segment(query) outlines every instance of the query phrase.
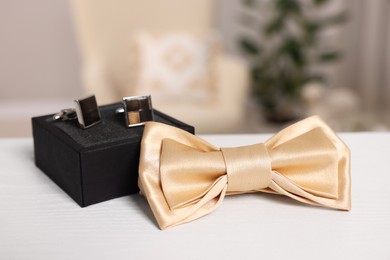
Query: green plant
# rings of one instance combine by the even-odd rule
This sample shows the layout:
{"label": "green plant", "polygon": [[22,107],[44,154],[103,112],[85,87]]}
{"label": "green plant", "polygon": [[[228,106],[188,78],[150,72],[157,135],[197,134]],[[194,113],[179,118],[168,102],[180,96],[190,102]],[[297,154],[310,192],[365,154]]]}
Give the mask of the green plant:
{"label": "green plant", "polygon": [[[323,29],[342,23],[347,19],[344,12],[325,17],[321,17],[317,15],[329,0],[267,0],[266,8],[262,8],[257,0],[247,0],[243,3],[252,10],[258,10],[258,15],[264,18],[260,28],[252,27],[253,31],[261,37],[257,41],[247,36],[242,37],[239,43],[241,48],[249,58],[252,64],[251,75],[253,87],[253,92],[262,106],[267,117],[276,120],[284,120],[280,114],[290,109],[282,106],[290,105],[300,100],[302,87],[309,81],[324,81],[324,76],[312,70],[313,65],[332,62],[340,58],[340,53],[331,46],[325,46],[321,40]],[[251,17],[247,16],[246,22]]]}

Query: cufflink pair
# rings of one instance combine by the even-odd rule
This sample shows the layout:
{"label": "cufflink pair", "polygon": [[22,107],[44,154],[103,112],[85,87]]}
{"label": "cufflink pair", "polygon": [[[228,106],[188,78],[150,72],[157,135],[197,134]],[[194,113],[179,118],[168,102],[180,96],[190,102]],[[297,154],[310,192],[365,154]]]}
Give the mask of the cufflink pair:
{"label": "cufflink pair", "polygon": [[[100,111],[96,101],[95,94],[86,98],[75,100],[75,108],[63,109],[52,117],[55,121],[60,120],[65,121],[78,119],[79,127],[82,129],[86,129],[98,124],[102,121]],[[126,127],[132,127],[142,125],[147,121],[153,121],[154,118],[151,100],[151,95],[147,96],[142,96],[124,97],[122,103],[123,107],[119,107],[115,112],[119,115],[124,113],[125,123]]]}

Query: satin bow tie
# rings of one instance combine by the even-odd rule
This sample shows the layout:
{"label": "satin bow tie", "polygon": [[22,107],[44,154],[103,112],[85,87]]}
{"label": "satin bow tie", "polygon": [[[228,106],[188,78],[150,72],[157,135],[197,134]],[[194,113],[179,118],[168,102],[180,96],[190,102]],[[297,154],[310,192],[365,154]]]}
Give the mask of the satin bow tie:
{"label": "satin bow tie", "polygon": [[201,139],[182,130],[163,124],[152,122],[146,123],[141,144],[141,150],[139,168],[139,186],[141,191],[146,197],[156,219],[161,229],[190,221],[209,213],[215,209],[221,202],[225,195],[258,191],[270,193],[282,194],[304,203],[346,210],[350,210],[350,153],[348,148],[324,122],[317,117],[310,117],[284,129],[263,144],[259,144],[234,148],[217,148]]}

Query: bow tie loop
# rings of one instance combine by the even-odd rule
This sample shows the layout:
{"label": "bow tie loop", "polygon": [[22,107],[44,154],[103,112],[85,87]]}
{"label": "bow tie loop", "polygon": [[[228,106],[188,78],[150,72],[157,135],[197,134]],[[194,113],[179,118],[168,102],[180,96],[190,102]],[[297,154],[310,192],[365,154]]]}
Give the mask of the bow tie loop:
{"label": "bow tie loop", "polygon": [[263,190],[268,187],[271,181],[271,160],[264,144],[256,144],[252,145],[232,148],[221,148],[226,167],[227,179],[227,193],[238,193]]}

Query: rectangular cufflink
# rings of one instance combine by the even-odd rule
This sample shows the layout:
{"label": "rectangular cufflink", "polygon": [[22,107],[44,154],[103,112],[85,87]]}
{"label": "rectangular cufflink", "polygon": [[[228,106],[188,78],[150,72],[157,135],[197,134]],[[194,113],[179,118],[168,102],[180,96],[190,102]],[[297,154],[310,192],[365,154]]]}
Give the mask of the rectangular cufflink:
{"label": "rectangular cufflink", "polygon": [[101,117],[99,109],[96,100],[95,95],[91,96],[83,99],[75,100],[76,105],[75,108],[77,116],[78,121],[81,128],[84,129],[91,127],[101,122]]}
{"label": "rectangular cufflink", "polygon": [[152,107],[151,96],[135,96],[131,97],[124,97],[123,100],[124,109],[125,117],[125,122],[127,127],[132,127],[145,124],[145,122],[154,120],[154,116]]}

